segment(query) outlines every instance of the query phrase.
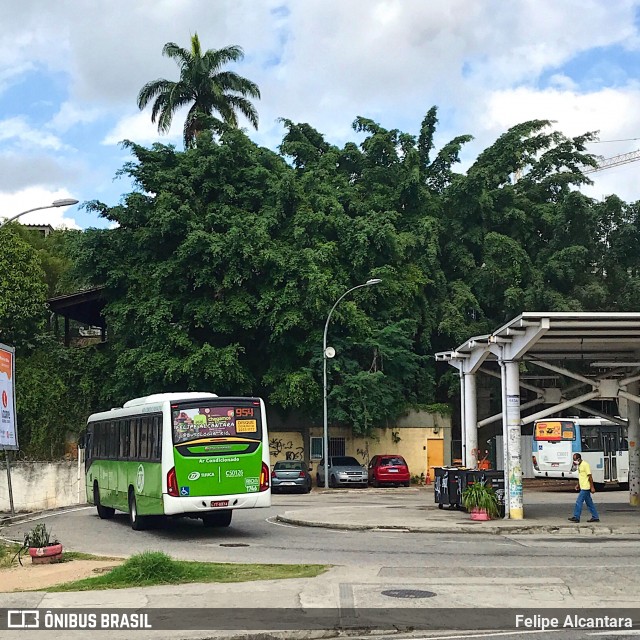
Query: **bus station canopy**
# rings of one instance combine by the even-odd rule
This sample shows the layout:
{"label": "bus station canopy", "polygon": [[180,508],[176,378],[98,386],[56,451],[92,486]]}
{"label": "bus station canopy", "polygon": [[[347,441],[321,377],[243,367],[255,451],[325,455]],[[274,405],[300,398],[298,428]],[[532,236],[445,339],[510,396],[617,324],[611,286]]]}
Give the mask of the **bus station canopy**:
{"label": "bus station canopy", "polygon": [[[623,424],[628,424],[628,439],[632,450],[640,440],[639,406],[640,402],[640,312],[525,312],[488,334],[472,337],[453,350],[436,353],[436,362],[446,362],[458,369],[460,375],[461,399],[462,456],[465,467],[478,468],[478,429],[493,422],[501,421],[503,426],[503,455],[505,474],[505,499],[509,506],[509,518],[523,518],[521,451],[521,427],[569,409],[577,410]],[[476,377],[478,372],[500,378],[502,383],[502,409],[500,413],[478,420],[478,410]],[[566,380],[557,387],[548,387],[542,384],[542,375],[536,384],[528,381],[539,376],[520,376],[521,362],[554,372]],[[640,504],[640,457],[630,455],[631,504]],[[627,422],[618,415],[608,415],[593,405],[603,400],[627,401]],[[528,401],[521,403],[521,389],[527,390]]]}
{"label": "bus station canopy", "polygon": [[511,345],[505,354],[510,360],[583,360],[592,363],[599,360],[605,361],[613,366],[640,366],[640,312],[524,312],[490,334],[470,338],[454,350],[436,353],[436,361],[471,360],[483,359],[496,360],[500,357],[499,349],[491,348],[495,345]]}

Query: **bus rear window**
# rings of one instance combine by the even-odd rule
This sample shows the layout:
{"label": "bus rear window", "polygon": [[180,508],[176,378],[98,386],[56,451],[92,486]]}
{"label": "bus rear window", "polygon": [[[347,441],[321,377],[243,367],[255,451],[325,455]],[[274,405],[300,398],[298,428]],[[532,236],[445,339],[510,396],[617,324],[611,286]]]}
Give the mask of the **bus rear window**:
{"label": "bus rear window", "polygon": [[218,405],[211,403],[195,405],[182,405],[172,408],[172,422],[174,445],[189,441],[204,438],[214,438],[239,437],[260,440],[262,436],[260,409],[259,405],[240,405],[232,404]]}
{"label": "bus rear window", "polygon": [[559,421],[540,421],[536,423],[534,436],[536,441],[571,441],[575,440],[575,426],[573,422],[567,421]]}

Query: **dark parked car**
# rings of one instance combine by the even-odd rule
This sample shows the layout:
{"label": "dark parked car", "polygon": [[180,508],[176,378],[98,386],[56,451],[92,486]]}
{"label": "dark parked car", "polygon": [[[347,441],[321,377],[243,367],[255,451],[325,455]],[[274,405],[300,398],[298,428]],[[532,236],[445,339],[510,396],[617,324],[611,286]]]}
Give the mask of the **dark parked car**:
{"label": "dark parked car", "polygon": [[311,490],[312,480],[305,462],[301,461],[279,461],[275,465],[271,474],[271,481],[272,493],[287,491],[301,491],[308,494]]}
{"label": "dark parked car", "polygon": [[372,486],[377,487],[383,484],[394,484],[406,486],[410,486],[410,473],[406,462],[403,457],[396,454],[389,454],[385,455],[375,455],[371,460],[368,469],[368,474],[369,482]]}
{"label": "dark parked car", "polygon": [[[357,461],[354,457],[348,456],[335,456],[329,458],[328,471],[330,487],[347,486],[356,486],[367,487],[368,483],[367,469]],[[324,460],[321,460],[318,466],[316,477],[317,486],[324,486]]]}

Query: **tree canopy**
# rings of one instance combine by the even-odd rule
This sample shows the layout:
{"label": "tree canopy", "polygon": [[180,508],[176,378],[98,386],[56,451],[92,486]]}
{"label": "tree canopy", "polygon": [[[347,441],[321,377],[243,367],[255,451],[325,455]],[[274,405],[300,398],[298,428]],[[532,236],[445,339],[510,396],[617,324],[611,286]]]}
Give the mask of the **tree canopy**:
{"label": "tree canopy", "polygon": [[[95,201],[88,207],[116,225],[108,229],[90,229],[67,237],[60,245],[66,261],[55,279],[58,287],[75,282],[104,286],[107,297],[108,344],[92,351],[43,356],[37,344],[28,352],[30,389],[20,407],[39,400],[34,387],[47,385],[37,372],[52,370],[60,359],[63,373],[49,383],[85,389],[82,407],[113,406],[137,395],[170,390],[209,390],[221,394],[257,394],[282,413],[293,412],[300,423],[319,423],[322,410],[322,334],[329,309],[344,292],[370,278],[380,278],[383,284],[359,289],[339,303],[332,317],[328,341],[338,352],[329,365],[329,422],[350,426],[356,433],[369,433],[378,426],[391,426],[405,410],[447,400],[456,387],[451,375],[436,367],[432,353],[457,346],[469,336],[485,333],[524,310],[627,310],[635,308],[640,284],[640,261],[635,250],[640,230],[639,203],[625,203],[614,195],[597,202],[579,191],[588,181],[581,169],[595,164],[585,147],[594,134],[567,138],[545,121],[528,121],[510,129],[480,155],[466,173],[454,171],[462,148],[471,138],[462,134],[436,150],[437,109],[429,109],[416,135],[385,128],[370,119],[357,118],[352,125],[362,141],[335,146],[309,124],[283,120],[285,132],[277,152],[258,146],[237,128],[201,133],[197,146],[178,151],[170,146],[126,143],[134,158],[121,169],[136,186],[114,208]],[[34,261],[29,277],[35,290],[17,325],[33,320],[31,331],[42,332],[43,276]],[[32,428],[34,449],[44,449],[42,437]],[[65,373],[70,357],[77,364],[74,375]],[[60,262],[44,261],[48,273]]]}

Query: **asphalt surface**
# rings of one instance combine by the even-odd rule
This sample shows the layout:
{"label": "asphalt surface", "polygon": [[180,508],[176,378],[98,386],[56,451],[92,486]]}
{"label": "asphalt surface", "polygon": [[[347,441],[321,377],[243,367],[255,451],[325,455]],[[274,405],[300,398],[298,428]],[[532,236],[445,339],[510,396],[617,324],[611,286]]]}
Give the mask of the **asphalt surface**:
{"label": "asphalt surface", "polygon": [[[638,511],[627,504],[627,493],[609,491],[595,496],[603,523],[598,531],[585,524],[565,532],[562,527],[573,506],[575,494],[563,487],[525,492],[525,514],[529,523],[551,521],[550,532],[496,534],[460,529],[490,524],[469,525],[468,514],[437,509],[430,489],[398,489],[315,491],[308,495],[275,495],[271,509],[237,511],[229,529],[207,529],[197,520],[169,520],[143,533],[132,531],[123,513],[108,521],[98,519],[93,506],[52,514],[2,527],[0,536],[20,540],[24,531],[43,520],[68,549],[103,555],[127,556],[146,549],[162,550],[177,558],[224,562],[323,563],[333,567],[315,579],[225,584],[165,586],[101,592],[0,594],[0,606],[49,608],[92,607],[132,607],[141,612],[155,608],[211,606],[229,612],[240,607],[299,609],[330,608],[334,611],[434,607],[474,608],[482,612],[501,607],[522,608],[569,607],[588,612],[597,608],[640,607],[640,534],[611,534],[607,526],[632,527],[638,525]],[[622,634],[605,630],[557,630],[542,634],[532,630],[487,632],[478,627],[477,633],[420,632],[411,637],[502,638],[619,638]],[[231,631],[195,632],[109,632],[108,638],[292,638],[328,637],[328,633],[243,634]],[[374,525],[355,530],[335,528],[296,526],[277,520],[295,512],[311,520],[338,518],[343,526],[375,519]],[[402,529],[408,517],[449,524],[449,533]],[[40,636],[49,640],[68,639],[69,632],[44,632]],[[621,637],[640,637],[635,631],[626,631]],[[14,631],[2,637],[26,637]],[[403,600],[402,593],[419,594]]]}

